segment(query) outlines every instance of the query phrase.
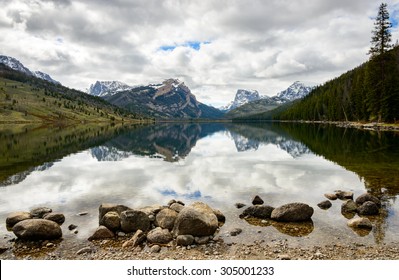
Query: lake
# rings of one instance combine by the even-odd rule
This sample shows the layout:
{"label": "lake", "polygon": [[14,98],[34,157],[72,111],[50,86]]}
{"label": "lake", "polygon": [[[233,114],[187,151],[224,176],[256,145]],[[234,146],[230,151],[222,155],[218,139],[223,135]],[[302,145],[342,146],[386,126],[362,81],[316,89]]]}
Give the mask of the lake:
{"label": "lake", "polygon": [[[257,240],[288,240],[291,244],[300,246],[337,243],[379,244],[399,241],[399,206],[397,200],[399,192],[399,133],[368,131],[316,124],[262,123],[244,124],[222,123],[163,123],[151,125],[81,125],[69,127],[40,127],[32,125],[1,125],[0,130],[0,238],[10,238],[14,235],[6,230],[5,219],[10,212],[28,210],[40,206],[48,206],[55,212],[65,213],[66,221],[62,227],[65,242],[78,242],[86,240],[98,225],[98,206],[105,202],[123,204],[133,208],[156,204],[165,204],[172,199],[179,199],[187,204],[200,200],[223,212],[227,219],[219,234],[226,240],[245,243]],[[374,227],[371,231],[355,232],[345,224],[349,218],[341,214],[341,200],[332,201],[333,206],[327,210],[318,209],[317,204],[326,199],[323,195],[337,190],[352,190],[356,197],[368,191],[382,199],[383,205],[380,215],[370,217]],[[253,219],[247,220],[238,218],[243,209],[234,207],[237,202],[250,205],[254,195],[259,195],[267,205],[275,207],[292,202],[303,202],[313,207],[315,211],[311,222],[299,225],[283,224]],[[229,231],[238,227],[243,229],[242,234],[233,237],[228,235]],[[79,234],[74,234],[67,229],[70,224],[78,224]],[[78,216],[82,212],[88,212],[83,216]]]}

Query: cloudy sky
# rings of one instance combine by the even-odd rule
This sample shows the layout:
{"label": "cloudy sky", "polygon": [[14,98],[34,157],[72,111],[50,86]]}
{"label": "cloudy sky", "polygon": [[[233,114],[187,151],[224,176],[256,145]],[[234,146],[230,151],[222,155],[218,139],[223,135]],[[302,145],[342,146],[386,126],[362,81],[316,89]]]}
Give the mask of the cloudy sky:
{"label": "cloudy sky", "polygon": [[[200,0],[130,0],[0,0],[0,53],[15,57],[32,70],[41,70],[67,86],[84,90],[97,80],[117,80],[133,85],[153,83],[172,77],[181,79],[188,85],[199,101],[216,106],[224,105],[234,98],[236,90],[240,88],[257,90],[262,94],[271,96],[284,89],[297,80],[313,85],[322,83],[366,61],[374,19],[381,2],[376,0],[250,0]],[[394,43],[398,38],[399,0],[387,0],[393,28],[392,33]]]}

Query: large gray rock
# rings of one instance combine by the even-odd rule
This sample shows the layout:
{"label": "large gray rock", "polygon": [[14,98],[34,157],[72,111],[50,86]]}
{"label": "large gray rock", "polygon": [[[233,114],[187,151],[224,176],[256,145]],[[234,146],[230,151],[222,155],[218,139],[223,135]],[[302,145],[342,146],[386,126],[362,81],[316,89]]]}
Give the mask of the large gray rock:
{"label": "large gray rock", "polygon": [[101,222],[102,219],[105,214],[112,211],[115,212],[117,212],[120,216],[122,212],[127,210],[131,210],[132,209],[128,207],[123,205],[114,204],[106,203],[102,203],[99,208],[99,221]]}
{"label": "large gray rock", "polygon": [[276,208],[272,211],[271,215],[271,219],[282,222],[298,222],[310,220],[314,212],[314,209],[308,205],[303,203],[289,203]]}
{"label": "large gray rock", "polygon": [[126,210],[128,211],[123,211],[120,216],[121,220],[121,228],[124,233],[134,232],[140,229],[141,230],[145,232],[149,230],[150,228],[150,220],[147,214],[146,213],[139,210]]}
{"label": "large gray rock", "polygon": [[111,212],[107,212],[102,218],[100,222],[100,225],[103,225],[109,229],[113,231],[120,229],[121,222],[120,217],[118,213],[114,211],[109,211]]}
{"label": "large gray rock", "polygon": [[359,205],[361,205],[367,201],[371,201],[375,203],[378,207],[381,207],[381,201],[376,197],[368,193],[364,193],[366,194],[363,194],[358,197],[357,198],[355,202]]}
{"label": "large gray rock", "polygon": [[60,226],[56,222],[48,220],[42,219],[28,219],[20,222],[14,225],[12,230],[17,237],[26,240],[44,240],[57,239],[62,237],[62,231]]}
{"label": "large gray rock", "polygon": [[349,227],[360,228],[372,228],[372,224],[370,220],[367,218],[361,217],[357,217],[350,220],[348,220],[347,224]]}
{"label": "large gray rock", "polygon": [[248,216],[249,216],[262,219],[267,219],[271,217],[271,215],[272,211],[276,208],[270,206],[264,205],[254,205],[245,209],[241,215],[239,216],[242,218]]}
{"label": "large gray rock", "polygon": [[147,206],[142,208],[136,209],[139,210],[145,213],[149,216],[151,215],[155,215],[161,211],[164,207],[160,205],[154,205],[150,206]]}
{"label": "large gray rock", "polygon": [[52,209],[47,207],[39,207],[34,209],[33,208],[30,212],[30,214],[31,214],[33,218],[41,218],[39,219],[43,218],[44,215],[52,212]]}
{"label": "large gray rock", "polygon": [[32,217],[32,215],[28,212],[14,212],[10,214],[9,214],[6,219],[6,226],[10,228],[11,228],[16,224],[24,220],[31,219]]}
{"label": "large gray rock", "polygon": [[189,234],[195,236],[206,236],[213,235],[218,227],[218,222],[217,218],[212,209],[207,204],[200,202],[195,202],[189,206],[185,206],[181,211],[176,219],[174,228],[172,233],[176,236]]}
{"label": "large gray rock", "polygon": [[341,206],[341,213],[349,213],[356,212],[357,210],[357,204],[352,200],[348,200],[344,202]]}
{"label": "large gray rock", "polygon": [[61,213],[48,213],[43,216],[44,219],[53,221],[60,225],[62,225],[65,221],[65,216]]}
{"label": "large gray rock", "polygon": [[102,226],[99,226],[93,234],[93,235],[88,238],[89,241],[93,240],[106,239],[112,238],[116,235],[113,232],[104,226],[100,225]]}
{"label": "large gray rock", "polygon": [[379,207],[374,202],[370,201],[366,201],[360,206],[359,206],[357,210],[359,215],[378,215],[379,213]]}
{"label": "large gray rock", "polygon": [[175,221],[178,215],[179,214],[175,211],[171,209],[167,208],[165,208],[158,213],[155,218],[155,224],[160,227],[166,229],[172,230],[174,226]]}
{"label": "large gray rock", "polygon": [[159,227],[158,227],[148,232],[147,236],[147,240],[149,243],[156,244],[166,244],[173,240],[173,236],[172,235],[168,229],[163,229]]}

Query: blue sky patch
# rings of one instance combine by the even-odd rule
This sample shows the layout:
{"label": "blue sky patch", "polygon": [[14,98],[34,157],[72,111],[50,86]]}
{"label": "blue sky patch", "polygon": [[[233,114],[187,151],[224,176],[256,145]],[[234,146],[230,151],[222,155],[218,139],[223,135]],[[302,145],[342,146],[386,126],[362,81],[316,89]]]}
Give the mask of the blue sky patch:
{"label": "blue sky patch", "polygon": [[393,10],[391,13],[390,18],[391,24],[392,22],[392,27],[394,28],[398,27],[399,15],[399,10]]}
{"label": "blue sky patch", "polygon": [[189,41],[182,44],[170,45],[165,45],[160,47],[159,50],[166,51],[172,51],[177,47],[181,46],[188,47],[197,51],[199,51],[201,47],[201,45],[210,44],[210,42],[208,41],[201,42],[199,41]]}

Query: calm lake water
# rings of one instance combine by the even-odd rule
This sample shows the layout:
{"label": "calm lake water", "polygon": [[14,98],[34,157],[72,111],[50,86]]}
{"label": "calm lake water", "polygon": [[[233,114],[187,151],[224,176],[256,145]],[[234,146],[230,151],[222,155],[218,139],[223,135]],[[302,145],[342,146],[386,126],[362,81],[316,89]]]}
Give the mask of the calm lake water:
{"label": "calm lake water", "polygon": [[[291,244],[308,245],[354,242],[365,244],[399,242],[399,206],[396,199],[399,193],[399,134],[390,132],[374,132],[340,128],[324,125],[268,123],[262,124],[187,124],[160,124],[145,126],[81,126],[57,128],[26,126],[0,126],[0,237],[13,236],[5,227],[5,218],[10,212],[28,210],[40,206],[48,206],[55,212],[64,213],[67,222],[62,226],[65,240],[85,240],[98,225],[98,206],[105,202],[123,204],[133,208],[156,204],[165,204],[171,199],[178,199],[188,203],[199,200],[221,210],[228,217],[219,234],[227,240],[246,243],[256,240],[289,240]],[[368,191],[383,199],[383,209],[379,216],[371,217],[374,227],[371,232],[356,232],[346,226],[347,219],[340,212],[342,201],[332,201],[333,205],[329,210],[321,210],[316,205],[325,199],[324,195],[337,190],[351,190],[357,196]],[[267,221],[254,220],[246,221],[238,217],[243,210],[235,208],[234,204],[238,202],[250,205],[253,195],[260,195],[267,204],[275,207],[292,202],[302,202],[311,205],[315,211],[311,223],[296,225],[272,223]],[[231,238],[227,233],[235,227],[243,228],[243,233]],[[78,225],[79,232],[76,236],[66,228],[72,223]],[[81,212],[89,212],[84,216],[77,216]]]}

